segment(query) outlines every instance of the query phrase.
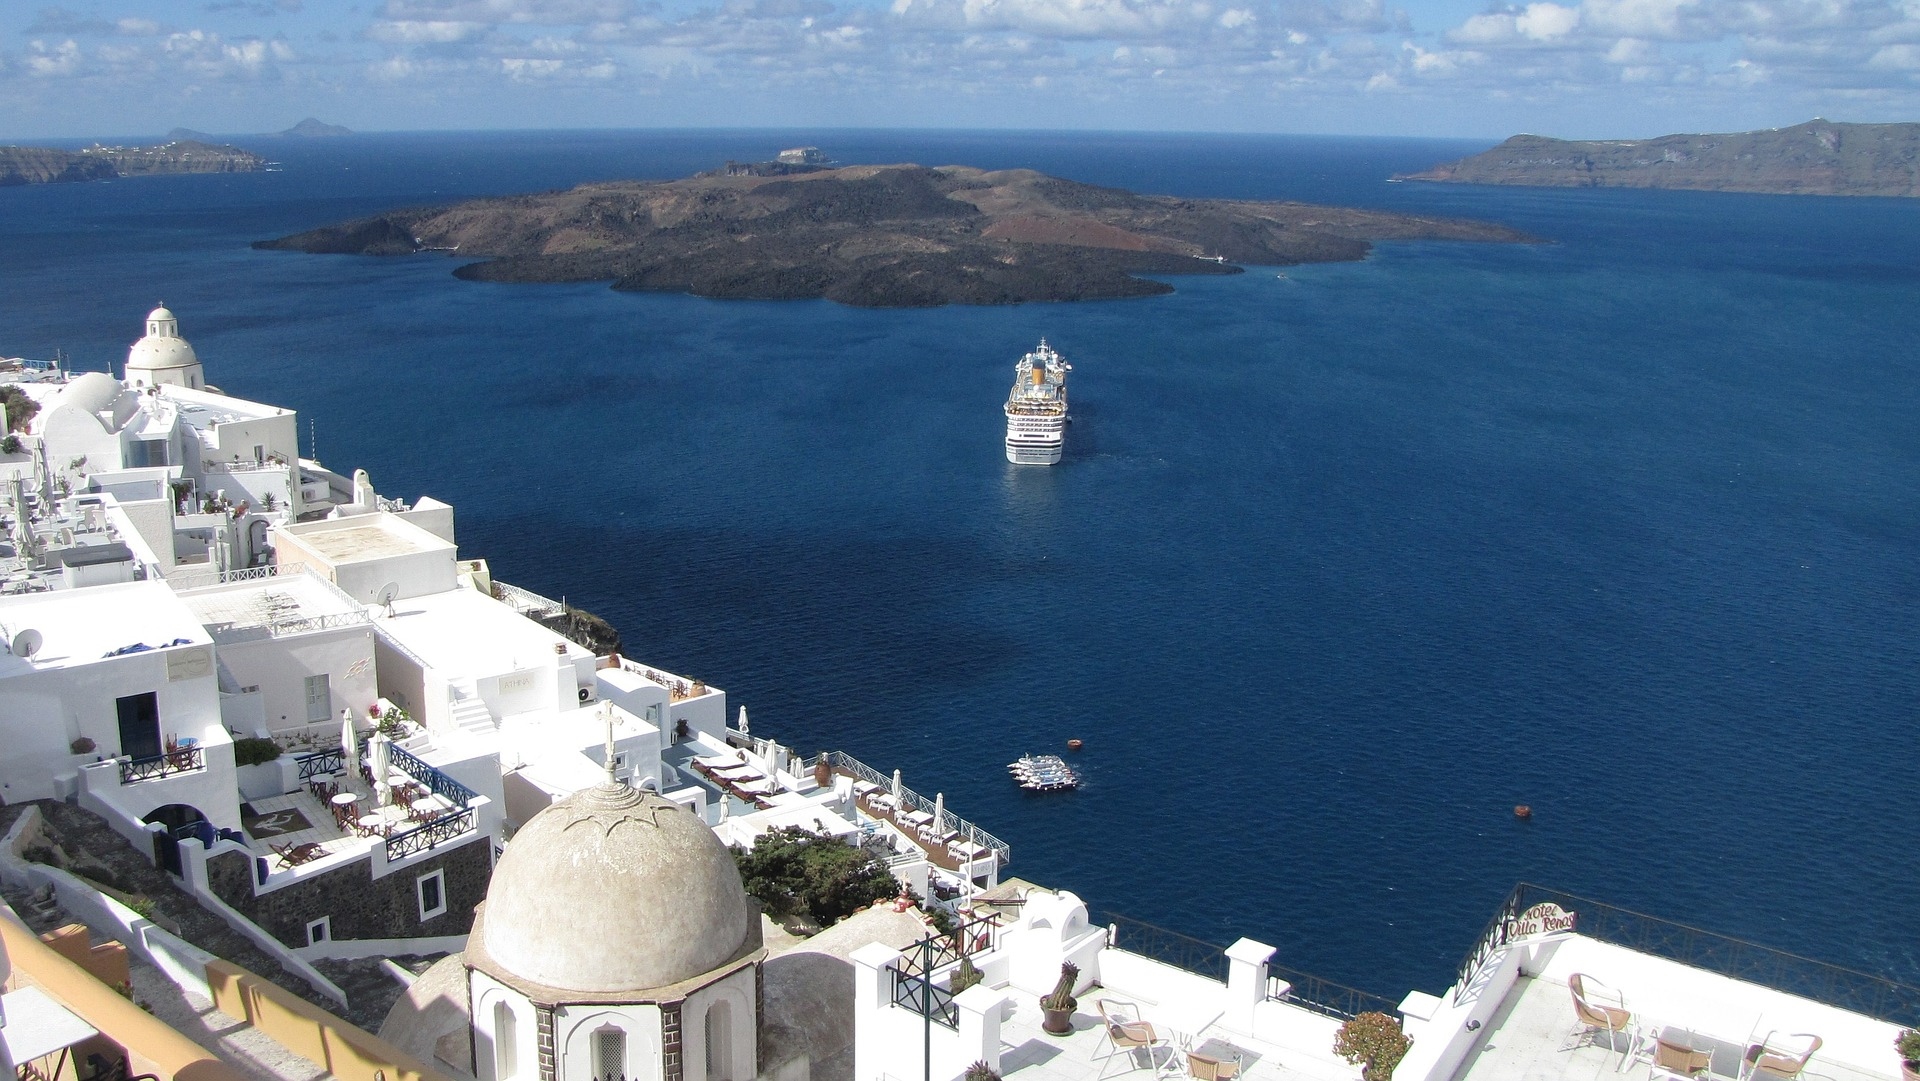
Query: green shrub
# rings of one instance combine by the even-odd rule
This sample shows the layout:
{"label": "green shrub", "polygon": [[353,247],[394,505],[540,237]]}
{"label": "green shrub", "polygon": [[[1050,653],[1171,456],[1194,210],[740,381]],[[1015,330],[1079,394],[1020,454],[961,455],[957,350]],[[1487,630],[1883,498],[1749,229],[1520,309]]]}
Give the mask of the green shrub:
{"label": "green shrub", "polygon": [[752,849],[734,851],[745,890],[762,903],[767,912],[775,917],[804,915],[823,928],[879,900],[897,896],[900,887],[883,862],[873,854],[827,835],[789,826],[762,834]]}
{"label": "green shrub", "polygon": [[[0,407],[4,407],[7,421],[7,428],[9,432],[25,430],[31,420],[39,410],[39,404],[29,397],[17,386],[9,384],[0,387]],[[14,450],[6,451],[11,454],[17,450],[17,441]]]}
{"label": "green shrub", "polygon": [[234,740],[233,744],[236,766],[256,765],[273,761],[280,757],[282,753],[281,748],[272,739],[258,738],[242,738]]}

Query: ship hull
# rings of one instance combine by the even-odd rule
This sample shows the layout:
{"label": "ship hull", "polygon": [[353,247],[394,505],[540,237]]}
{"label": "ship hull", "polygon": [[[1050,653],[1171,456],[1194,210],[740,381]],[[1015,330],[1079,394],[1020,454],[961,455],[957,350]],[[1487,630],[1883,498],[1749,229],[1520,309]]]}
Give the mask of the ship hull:
{"label": "ship hull", "polygon": [[1018,465],[1055,465],[1062,459],[1063,442],[1059,440],[1046,443],[1009,438],[1006,442],[1006,457],[1010,463]]}

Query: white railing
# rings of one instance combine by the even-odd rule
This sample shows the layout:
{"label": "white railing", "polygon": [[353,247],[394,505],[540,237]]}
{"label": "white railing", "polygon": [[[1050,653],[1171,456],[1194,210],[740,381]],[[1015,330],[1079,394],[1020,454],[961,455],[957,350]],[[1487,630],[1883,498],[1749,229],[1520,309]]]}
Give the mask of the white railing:
{"label": "white railing", "polygon": [[564,604],[525,589],[494,579],[493,584],[500,600],[521,613],[559,614],[565,612],[566,608]]}
{"label": "white railing", "polygon": [[220,585],[265,580],[280,576],[307,572],[305,563],[291,562],[223,571],[215,570],[195,570],[182,572],[178,570],[165,578],[177,593]]}
{"label": "white railing", "polygon": [[[970,842],[991,850],[997,854],[1003,866],[1010,861],[1010,845],[972,823],[953,814],[951,808],[942,807],[946,822]],[[825,759],[836,770],[843,770],[854,776],[875,784],[891,794],[892,779],[843,751],[824,752]],[[932,814],[937,802],[903,786],[900,791],[900,810],[914,809]],[[809,762],[802,760],[807,767],[816,767],[821,759],[817,757]]]}

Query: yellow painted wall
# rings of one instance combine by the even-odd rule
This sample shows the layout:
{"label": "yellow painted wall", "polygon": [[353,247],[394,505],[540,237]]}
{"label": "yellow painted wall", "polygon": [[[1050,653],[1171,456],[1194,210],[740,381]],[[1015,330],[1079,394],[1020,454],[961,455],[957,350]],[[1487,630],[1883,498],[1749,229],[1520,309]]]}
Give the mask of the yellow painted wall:
{"label": "yellow painted wall", "polygon": [[154,1073],[163,1081],[247,1081],[245,1076],[109,987],[8,918],[0,918],[0,939],[15,970],[15,982],[36,985],[127,1051],[136,1073]]}
{"label": "yellow painted wall", "polygon": [[244,1019],[291,1051],[326,1069],[341,1081],[375,1081],[376,1072],[387,1081],[452,1081],[448,1077],[388,1042],[357,1027],[242,968],[217,959],[209,963],[206,974],[217,1008],[236,1019]]}

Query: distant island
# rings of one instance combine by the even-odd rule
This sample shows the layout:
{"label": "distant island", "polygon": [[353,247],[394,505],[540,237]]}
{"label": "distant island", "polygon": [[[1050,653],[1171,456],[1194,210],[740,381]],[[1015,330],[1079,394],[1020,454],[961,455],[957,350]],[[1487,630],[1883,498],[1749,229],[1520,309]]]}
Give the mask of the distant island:
{"label": "distant island", "polygon": [[351,130],[343,126],[329,124],[312,117],[308,117],[300,121],[292,127],[277,134],[290,137],[330,137],[345,136],[353,134]]}
{"label": "distant island", "polygon": [[405,209],[254,243],[256,248],[334,254],[398,255],[437,249],[485,259],[456,268],[459,278],[495,282],[612,282],[615,289],[684,292],[719,298],[826,298],[855,306],[900,307],[1102,299],[1163,294],[1172,287],[1136,274],[1238,274],[1236,263],[1274,265],[1359,260],[1376,240],[1434,239],[1528,243],[1526,235],[1496,224],[1285,202],[1200,200],[1138,194],[1064,180],[1028,170],[987,171],[959,166],[929,168],[908,164],[825,168],[799,163],[755,168],[729,163],[730,168],[677,181],[595,183],[559,192],[475,200],[444,207]]}
{"label": "distant island", "polygon": [[95,146],[76,151],[42,147],[0,146],[0,187],[45,183],[75,182],[161,174],[246,172],[262,169],[269,163],[265,159],[236,147],[193,140],[175,140],[153,147]]}
{"label": "distant island", "polygon": [[[346,127],[326,123],[316,118],[308,117],[289,128],[275,133],[267,133],[253,137],[286,137],[307,138],[344,136],[354,134]],[[182,127],[177,127],[165,136],[168,141],[188,140],[211,143],[218,137],[206,133]]]}
{"label": "distant island", "polygon": [[1642,141],[1567,141],[1521,134],[1486,152],[1397,179],[1463,183],[1571,187],[1636,187],[1758,193],[1920,197],[1920,123],[1856,124],[1816,120],[1793,127],[1732,134],[1672,135]]}

